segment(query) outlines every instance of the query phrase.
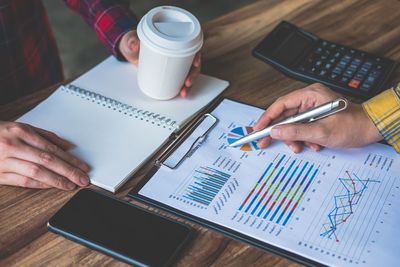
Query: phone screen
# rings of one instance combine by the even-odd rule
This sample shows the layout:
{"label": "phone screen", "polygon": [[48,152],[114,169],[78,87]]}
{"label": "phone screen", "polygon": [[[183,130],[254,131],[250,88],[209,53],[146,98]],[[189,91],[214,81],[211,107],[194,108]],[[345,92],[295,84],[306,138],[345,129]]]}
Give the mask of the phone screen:
{"label": "phone screen", "polygon": [[141,264],[155,266],[163,266],[171,263],[172,259],[183,245],[189,238],[191,232],[191,228],[183,224],[168,219],[143,209],[113,198],[105,194],[89,189],[82,189],[67,202],[49,221],[48,225],[50,230],[54,231],[69,238],[105,252],[133,264]]}

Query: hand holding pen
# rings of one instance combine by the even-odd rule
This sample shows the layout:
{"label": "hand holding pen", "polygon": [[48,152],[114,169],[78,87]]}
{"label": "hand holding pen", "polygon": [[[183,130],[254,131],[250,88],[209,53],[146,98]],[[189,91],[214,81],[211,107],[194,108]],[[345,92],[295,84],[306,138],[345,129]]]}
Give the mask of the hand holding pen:
{"label": "hand holding pen", "polygon": [[[368,116],[364,111],[361,105],[349,102],[346,110],[337,113],[333,115],[317,121],[308,123],[291,123],[274,126],[271,130],[270,135],[259,140],[257,145],[261,148],[269,146],[272,138],[284,141],[295,153],[300,152],[304,144],[317,152],[321,147],[340,148],[361,147],[382,140],[382,137]],[[268,126],[284,120],[288,118],[307,111],[321,105],[342,97],[322,84],[314,84],[304,88],[293,92],[280,98],[269,107],[259,119],[254,128],[255,131],[260,131]]]}

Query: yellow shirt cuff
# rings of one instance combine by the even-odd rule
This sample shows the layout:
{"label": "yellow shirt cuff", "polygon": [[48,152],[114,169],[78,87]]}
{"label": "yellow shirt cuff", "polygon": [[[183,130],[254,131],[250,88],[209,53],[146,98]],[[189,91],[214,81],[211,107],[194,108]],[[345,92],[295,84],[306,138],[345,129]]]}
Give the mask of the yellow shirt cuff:
{"label": "yellow shirt cuff", "polygon": [[400,87],[400,82],[396,88],[392,88],[385,91],[371,99],[363,103],[362,105],[365,111],[373,122],[380,133],[387,142],[395,148],[396,152],[400,153]]}

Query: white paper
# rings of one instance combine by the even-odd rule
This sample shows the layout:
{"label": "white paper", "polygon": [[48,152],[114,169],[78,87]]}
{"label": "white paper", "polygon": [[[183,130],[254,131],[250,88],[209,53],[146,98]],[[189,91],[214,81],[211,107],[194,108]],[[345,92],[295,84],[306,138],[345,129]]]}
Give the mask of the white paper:
{"label": "white paper", "polygon": [[236,127],[252,126],[263,112],[263,110],[228,100],[224,101],[211,113],[219,118],[219,122],[206,139],[175,171],[162,167],[138,193],[170,206],[270,244],[330,266],[398,266],[398,245],[400,213],[400,181],[399,156],[392,147],[379,144],[374,144],[361,149],[336,150],[332,149],[323,149],[320,153],[306,149],[298,154],[292,153],[283,142],[274,142],[268,149],[256,150],[253,144],[246,148],[250,151],[227,147],[229,138],[238,137],[242,134]]}

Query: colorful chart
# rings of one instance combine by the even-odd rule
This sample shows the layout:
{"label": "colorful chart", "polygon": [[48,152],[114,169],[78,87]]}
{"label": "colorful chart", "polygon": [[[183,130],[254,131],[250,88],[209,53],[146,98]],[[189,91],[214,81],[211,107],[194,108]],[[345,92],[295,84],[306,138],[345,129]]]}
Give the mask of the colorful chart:
{"label": "colorful chart", "polygon": [[299,204],[303,198],[315,177],[318,172],[319,168],[307,161],[300,161],[293,159],[289,159],[285,160],[286,155],[281,155],[268,165],[266,169],[261,176],[258,181],[239,207],[239,211],[250,214],[269,221],[286,226]]}
{"label": "colorful chart", "polygon": [[189,199],[200,204],[208,206],[229,179],[231,175],[228,174],[210,167],[201,167],[195,170],[193,178],[194,178],[187,188],[186,187],[186,192],[183,196],[184,198]]}
{"label": "colorful chart", "polygon": [[[229,134],[228,132],[228,136],[227,140],[229,144],[230,144],[243,137],[253,132],[253,128],[249,126],[245,126],[247,127],[240,127],[234,128]],[[248,143],[241,146],[240,149],[240,150],[247,151],[259,150],[259,148],[257,146],[257,142],[255,141]]]}
{"label": "colorful chart", "polygon": [[343,178],[338,178],[345,191],[345,194],[339,194],[334,196],[334,209],[328,214],[329,222],[323,223],[323,232],[319,235],[330,238],[334,237],[336,242],[340,242],[338,236],[336,233],[337,229],[349,219],[354,213],[354,208],[359,202],[361,198],[363,193],[367,188],[367,183],[378,183],[381,182],[373,179],[369,179],[361,180],[354,172],[351,176],[348,170],[345,171],[347,177]]}

